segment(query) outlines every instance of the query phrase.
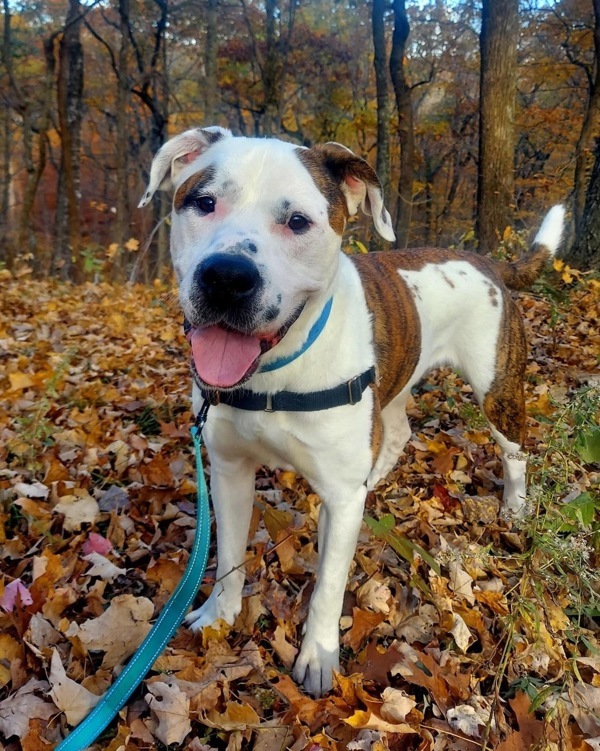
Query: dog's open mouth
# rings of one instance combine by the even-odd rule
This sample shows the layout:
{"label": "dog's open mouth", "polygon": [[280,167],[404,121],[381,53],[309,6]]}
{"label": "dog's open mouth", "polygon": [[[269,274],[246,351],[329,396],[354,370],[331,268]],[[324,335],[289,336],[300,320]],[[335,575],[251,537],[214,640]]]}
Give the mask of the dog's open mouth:
{"label": "dog's open mouth", "polygon": [[208,385],[218,389],[231,388],[248,379],[257,369],[260,356],[277,344],[280,340],[279,332],[271,337],[261,337],[257,335],[245,334],[220,325],[191,329],[188,335],[191,344],[194,364],[199,377]]}
{"label": "dog's open mouth", "polygon": [[222,324],[187,329],[186,335],[191,344],[193,362],[197,375],[206,385],[215,389],[228,389],[242,384],[258,369],[260,357],[278,344],[305,308],[303,303],[278,331],[272,334],[246,334]]}

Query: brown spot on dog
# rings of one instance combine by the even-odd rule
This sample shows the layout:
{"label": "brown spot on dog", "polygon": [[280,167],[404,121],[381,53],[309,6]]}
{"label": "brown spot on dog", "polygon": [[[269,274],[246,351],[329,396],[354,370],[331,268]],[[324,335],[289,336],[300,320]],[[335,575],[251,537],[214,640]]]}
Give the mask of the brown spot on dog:
{"label": "brown spot on dog", "polygon": [[403,253],[394,251],[351,256],[361,278],[368,307],[373,317],[373,332],[380,382],[376,389],[382,409],[406,386],[418,363],[421,347],[421,334],[419,318],[414,299],[403,279],[398,274],[398,268],[405,268],[404,261],[412,252]]}
{"label": "brown spot on dog", "polygon": [[519,258],[517,261],[505,263],[497,262],[501,269],[501,277],[505,284],[509,287],[516,290],[525,289],[531,286],[537,278],[546,262],[550,260],[551,255],[548,249],[544,246],[534,242],[529,251]]}
{"label": "brown spot on dog", "polygon": [[[498,261],[472,252],[430,247],[412,248],[407,251],[393,251],[398,260],[398,268],[417,271],[429,264],[438,265],[448,261],[464,261],[471,265],[492,282],[499,286],[503,284],[514,290],[523,289],[531,285],[540,273],[544,263],[550,260],[550,252],[543,246],[534,244],[531,250],[515,262]],[[459,274],[465,276],[466,272],[460,269]],[[451,284],[450,279],[445,280]]]}
{"label": "brown spot on dog", "polygon": [[492,284],[488,282],[488,290],[492,306],[497,307],[498,305],[498,298],[497,300],[498,293],[498,289]]}
{"label": "brown spot on dog", "polygon": [[[367,162],[339,144],[328,143],[316,145],[310,149],[297,149],[298,158],[309,172],[320,191],[325,197],[329,205],[328,211],[330,224],[336,233],[342,235],[349,215],[346,199],[341,188],[343,182],[350,183],[354,180],[370,185],[377,186],[381,191],[381,185],[377,174]],[[381,214],[385,222],[385,213]]]}
{"label": "brown spot on dog", "polygon": [[371,442],[372,468],[375,464],[380,452],[383,440],[383,422],[381,416],[381,405],[376,387],[371,386],[373,393],[373,411],[371,429]]}
{"label": "brown spot on dog", "polygon": [[297,149],[298,158],[310,174],[318,189],[324,196],[328,204],[328,216],[330,225],[338,235],[342,235],[349,215],[345,197],[341,190],[340,183],[336,181],[326,165],[322,155],[316,148],[310,149]]}
{"label": "brown spot on dog", "polygon": [[179,212],[185,208],[192,202],[194,196],[198,196],[204,188],[214,181],[216,172],[214,168],[209,167],[195,173],[185,180],[176,190],[173,200],[173,206],[176,212]]}

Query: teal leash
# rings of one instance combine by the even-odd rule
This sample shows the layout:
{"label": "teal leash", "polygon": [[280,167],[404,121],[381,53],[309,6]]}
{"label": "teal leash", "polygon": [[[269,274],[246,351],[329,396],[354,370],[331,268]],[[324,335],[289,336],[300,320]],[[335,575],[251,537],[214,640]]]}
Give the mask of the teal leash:
{"label": "teal leash", "polygon": [[123,707],[163,650],[181,623],[199,588],[206,566],[210,542],[210,523],[208,494],[203,472],[201,456],[201,432],[205,424],[209,403],[205,401],[191,430],[195,449],[197,481],[197,517],[194,543],[187,566],[177,586],[151,630],[124,669],[99,702],[79,725],[56,747],[55,751],[82,751],[91,745]]}

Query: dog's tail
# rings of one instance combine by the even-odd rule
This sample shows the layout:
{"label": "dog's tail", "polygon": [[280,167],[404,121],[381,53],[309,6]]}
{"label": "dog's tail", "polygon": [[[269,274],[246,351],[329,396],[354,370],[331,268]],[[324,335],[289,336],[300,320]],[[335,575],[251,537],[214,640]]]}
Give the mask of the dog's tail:
{"label": "dog's tail", "polygon": [[516,261],[498,264],[501,277],[505,284],[510,288],[517,290],[526,289],[530,287],[540,274],[545,263],[555,256],[561,244],[564,228],[565,208],[561,205],[554,205],[547,214],[528,252]]}

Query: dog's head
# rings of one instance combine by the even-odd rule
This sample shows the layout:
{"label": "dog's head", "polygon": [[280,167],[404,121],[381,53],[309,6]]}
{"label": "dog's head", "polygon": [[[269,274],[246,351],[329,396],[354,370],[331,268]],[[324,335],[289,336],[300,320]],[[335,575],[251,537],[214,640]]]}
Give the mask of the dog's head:
{"label": "dog's head", "polygon": [[174,188],[171,240],[172,258],[180,286],[180,299],[184,313],[192,327],[191,339],[198,376],[209,387],[223,389],[237,387],[256,371],[261,355],[278,343],[301,313],[308,300],[327,292],[336,273],[342,234],[348,217],[360,209],[372,215],[375,227],[385,239],[394,240],[390,216],[384,206],[380,182],[371,166],[342,145],[330,143],[307,149],[273,139],[253,139],[234,137],[225,129],[214,127],[187,131],[164,144],[153,161],[149,184],[139,206],[145,206],[158,189]]}

